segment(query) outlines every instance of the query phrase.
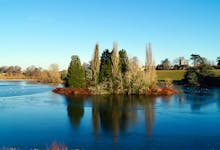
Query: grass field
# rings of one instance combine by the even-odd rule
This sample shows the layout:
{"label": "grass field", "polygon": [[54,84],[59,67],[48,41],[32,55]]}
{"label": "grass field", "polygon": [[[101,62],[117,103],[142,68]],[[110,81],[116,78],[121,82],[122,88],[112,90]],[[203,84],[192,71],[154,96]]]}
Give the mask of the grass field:
{"label": "grass field", "polygon": [[157,70],[158,81],[159,80],[182,80],[186,71],[184,70]]}
{"label": "grass field", "polygon": [[[175,81],[173,80],[182,80],[186,71],[187,70],[157,70],[158,81],[159,80],[167,80],[167,79]],[[220,77],[220,69],[216,70],[213,70],[213,71],[215,75],[216,76]]]}
{"label": "grass field", "polygon": [[220,77],[220,69],[216,70],[213,70],[213,71],[215,75],[216,76]]}

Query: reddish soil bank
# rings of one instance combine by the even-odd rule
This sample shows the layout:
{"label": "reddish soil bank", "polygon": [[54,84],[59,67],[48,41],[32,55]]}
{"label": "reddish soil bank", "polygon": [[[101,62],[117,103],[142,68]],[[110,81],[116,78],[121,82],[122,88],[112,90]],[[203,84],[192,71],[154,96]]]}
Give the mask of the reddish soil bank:
{"label": "reddish soil bank", "polygon": [[[88,89],[76,88],[57,88],[53,90],[53,92],[59,94],[67,96],[80,95],[92,95],[90,91]],[[148,95],[161,96],[168,96],[173,95],[177,93],[177,90],[170,88],[165,87],[161,88],[160,87],[156,87],[156,88],[148,90],[143,92],[142,94]]]}
{"label": "reddish soil bank", "polygon": [[57,88],[53,90],[53,92],[59,94],[68,96],[77,95],[91,95],[90,91],[88,89],[76,88]]}
{"label": "reddish soil bank", "polygon": [[147,95],[151,95],[162,96],[168,96],[172,95],[177,94],[178,91],[174,89],[165,87],[162,88],[158,87],[153,89],[147,90],[146,94],[147,92]]}

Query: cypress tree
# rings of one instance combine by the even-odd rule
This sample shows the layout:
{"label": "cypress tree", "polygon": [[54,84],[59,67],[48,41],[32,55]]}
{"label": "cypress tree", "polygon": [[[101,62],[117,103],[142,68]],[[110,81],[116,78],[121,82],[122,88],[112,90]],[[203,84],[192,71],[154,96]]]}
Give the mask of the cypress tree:
{"label": "cypress tree", "polygon": [[97,85],[99,75],[100,67],[99,51],[99,47],[98,42],[95,47],[95,49],[91,63],[92,76],[92,80],[95,81],[95,85]]}
{"label": "cypress tree", "polygon": [[114,78],[118,77],[119,71],[119,62],[118,51],[118,47],[117,43],[114,43],[114,47],[113,48],[111,57],[112,67],[112,74],[113,78]]}
{"label": "cypress tree", "polygon": [[112,74],[113,88],[113,92],[116,93],[122,93],[123,91],[123,86],[122,75],[120,69],[120,60],[118,56],[118,47],[117,43],[114,43],[114,44],[111,57],[112,69]]}
{"label": "cypress tree", "polygon": [[85,79],[85,72],[82,66],[81,67],[81,63],[79,57],[77,55],[73,55],[71,59],[72,59],[69,66],[67,76],[66,86],[72,88],[85,88],[86,84]]}
{"label": "cypress tree", "polygon": [[146,80],[145,82],[149,88],[153,88],[156,84],[157,80],[157,76],[155,68],[155,65],[152,54],[152,48],[150,42],[146,48],[146,58],[145,71],[145,75],[144,80]]}

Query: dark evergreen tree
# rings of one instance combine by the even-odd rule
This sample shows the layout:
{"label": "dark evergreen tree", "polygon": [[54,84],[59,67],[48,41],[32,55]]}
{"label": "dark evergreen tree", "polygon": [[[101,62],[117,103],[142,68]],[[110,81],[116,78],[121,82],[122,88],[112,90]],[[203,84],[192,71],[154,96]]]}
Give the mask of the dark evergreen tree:
{"label": "dark evergreen tree", "polygon": [[217,57],[217,66],[220,66],[220,57]]}
{"label": "dark evergreen tree", "polygon": [[194,86],[198,86],[199,84],[199,75],[196,69],[192,67],[188,68],[188,69],[184,76],[184,80],[187,85]]}
{"label": "dark evergreen tree", "polygon": [[86,84],[85,79],[85,72],[82,66],[81,67],[81,63],[79,57],[77,55],[73,55],[72,58],[72,59],[69,66],[67,76],[66,86],[72,88],[85,88]]}
{"label": "dark evergreen tree", "polygon": [[193,59],[194,67],[192,67],[188,68],[187,72],[185,73],[184,80],[187,85],[198,86],[209,86],[207,85],[212,84],[211,81],[214,77],[214,75],[212,71],[210,70],[214,69],[207,63],[206,58],[204,58],[199,55],[192,54],[191,57],[192,61]]}
{"label": "dark evergreen tree", "polygon": [[99,77],[99,82],[107,81],[111,81],[112,77],[112,73],[111,60],[111,51],[110,53],[108,49],[107,49],[102,53],[101,60],[100,68]]}
{"label": "dark evergreen tree", "polygon": [[203,60],[206,60],[199,55],[197,54],[191,54],[191,58],[190,58],[193,62],[193,66],[196,67],[200,66],[200,65],[205,63],[205,61]]}
{"label": "dark evergreen tree", "polygon": [[127,52],[123,49],[119,51],[119,63],[121,72],[124,77],[125,74],[128,70],[128,66],[129,60],[127,54]]}

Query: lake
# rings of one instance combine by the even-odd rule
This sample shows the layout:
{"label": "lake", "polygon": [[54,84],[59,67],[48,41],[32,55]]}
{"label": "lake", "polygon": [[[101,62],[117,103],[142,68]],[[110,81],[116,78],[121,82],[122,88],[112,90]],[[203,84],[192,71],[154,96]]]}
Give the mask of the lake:
{"label": "lake", "polygon": [[66,97],[50,92],[54,87],[48,85],[32,84],[25,81],[0,81],[0,149],[3,147],[14,147],[24,149],[36,148],[43,149],[50,147],[52,143],[64,144],[70,148],[79,149],[201,149],[220,149],[220,88],[213,88],[201,93],[197,92],[191,92],[195,89],[186,89],[178,87],[182,92],[176,95],[169,97],[121,96],[116,96]]}

